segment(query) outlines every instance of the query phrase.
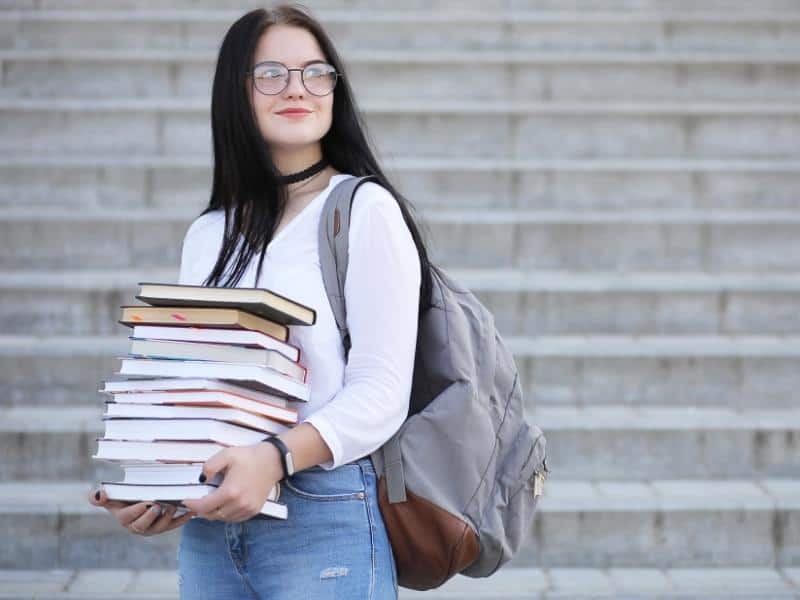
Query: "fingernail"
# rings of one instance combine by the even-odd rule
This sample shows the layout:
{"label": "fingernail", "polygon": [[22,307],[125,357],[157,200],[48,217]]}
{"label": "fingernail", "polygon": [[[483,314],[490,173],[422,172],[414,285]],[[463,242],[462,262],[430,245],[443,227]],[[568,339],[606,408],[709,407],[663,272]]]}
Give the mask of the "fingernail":
{"label": "fingernail", "polygon": [[199,476],[199,480],[202,484],[203,483],[206,481],[206,477],[204,473],[201,473]]}
{"label": "fingernail", "polygon": [[160,514],[161,512],[161,506],[157,504],[151,508],[152,512],[156,514]]}
{"label": "fingernail", "polygon": [[151,508],[152,504],[147,504],[146,507],[147,509]]}
{"label": "fingernail", "polygon": [[95,499],[99,501],[101,494],[99,490],[94,494]]}

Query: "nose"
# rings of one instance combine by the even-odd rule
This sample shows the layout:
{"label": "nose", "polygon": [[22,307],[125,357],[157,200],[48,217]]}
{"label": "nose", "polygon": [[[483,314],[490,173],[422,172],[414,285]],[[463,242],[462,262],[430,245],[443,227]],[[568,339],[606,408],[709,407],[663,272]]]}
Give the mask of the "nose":
{"label": "nose", "polygon": [[288,82],[283,94],[289,97],[294,97],[298,96],[303,97],[305,93],[304,85],[302,81],[302,72],[300,71],[290,70],[288,74]]}

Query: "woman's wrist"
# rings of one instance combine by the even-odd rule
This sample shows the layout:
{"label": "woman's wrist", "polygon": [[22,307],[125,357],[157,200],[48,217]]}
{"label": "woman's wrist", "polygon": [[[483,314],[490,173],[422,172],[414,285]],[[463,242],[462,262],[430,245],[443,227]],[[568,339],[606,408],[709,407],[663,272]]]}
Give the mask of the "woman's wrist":
{"label": "woman's wrist", "polygon": [[273,444],[262,441],[256,445],[256,452],[262,457],[262,461],[270,475],[276,481],[284,480],[284,470],[281,457],[280,452]]}

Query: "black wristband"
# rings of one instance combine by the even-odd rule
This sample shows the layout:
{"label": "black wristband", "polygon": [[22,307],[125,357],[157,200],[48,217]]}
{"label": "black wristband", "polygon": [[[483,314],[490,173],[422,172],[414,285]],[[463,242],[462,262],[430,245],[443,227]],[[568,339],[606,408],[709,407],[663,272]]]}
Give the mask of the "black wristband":
{"label": "black wristband", "polygon": [[283,469],[283,480],[293,474],[294,469],[292,464],[290,451],[284,442],[276,436],[270,436],[261,441],[270,443],[274,445],[278,448],[281,457],[281,461]]}

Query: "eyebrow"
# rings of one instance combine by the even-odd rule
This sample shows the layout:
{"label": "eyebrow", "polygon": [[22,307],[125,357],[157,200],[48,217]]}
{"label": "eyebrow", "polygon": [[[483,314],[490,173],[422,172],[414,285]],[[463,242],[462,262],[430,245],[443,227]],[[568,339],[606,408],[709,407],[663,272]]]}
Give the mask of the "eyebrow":
{"label": "eyebrow", "polygon": [[[325,59],[321,58],[316,58],[304,62],[299,66],[304,67],[310,64],[318,62],[327,62]],[[256,64],[259,64],[265,62],[281,62],[283,61],[279,61],[270,59],[265,59],[267,60],[257,62]]]}

